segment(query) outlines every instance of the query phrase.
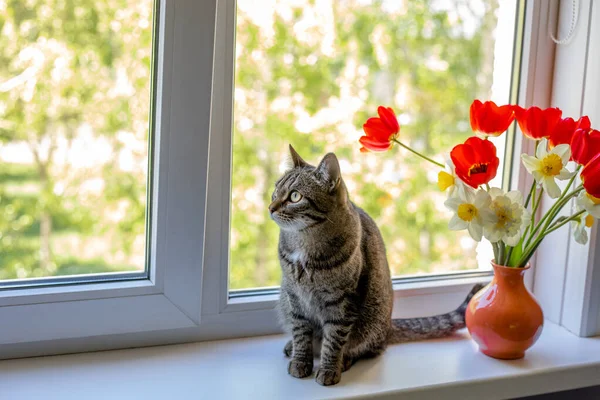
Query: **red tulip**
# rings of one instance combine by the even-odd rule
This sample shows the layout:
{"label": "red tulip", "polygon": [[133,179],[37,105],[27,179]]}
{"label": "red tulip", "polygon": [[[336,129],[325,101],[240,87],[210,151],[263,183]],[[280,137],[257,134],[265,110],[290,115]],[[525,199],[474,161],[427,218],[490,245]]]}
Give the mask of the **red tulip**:
{"label": "red tulip", "polygon": [[455,172],[460,179],[471,187],[476,188],[491,181],[496,175],[499,164],[499,159],[496,155],[496,148],[492,142],[476,137],[471,137],[466,140],[464,144],[459,144],[452,149],[450,155],[455,167]]}
{"label": "red tulip", "polygon": [[379,106],[378,111],[379,117],[369,118],[363,126],[363,129],[366,135],[361,137],[359,141],[362,145],[361,152],[365,152],[367,150],[379,152],[386,151],[392,147],[392,140],[398,137],[400,127],[393,109],[388,107]]}
{"label": "red tulip", "polygon": [[515,118],[513,106],[509,105],[497,106],[493,101],[487,101],[483,103],[475,99],[470,108],[470,119],[471,127],[474,132],[489,136],[498,136],[508,129],[508,128]]}
{"label": "red tulip", "polygon": [[574,132],[578,129],[582,129],[588,131],[591,129],[591,124],[589,118],[586,116],[582,116],[577,122],[569,117],[562,119],[558,122],[554,130],[550,135],[549,139],[549,143],[550,149],[560,144],[570,144]]}
{"label": "red tulip", "polygon": [[582,170],[581,175],[581,179],[584,187],[587,193],[592,196],[596,198],[600,198],[600,154],[598,154],[588,162]]}
{"label": "red tulip", "polygon": [[537,139],[548,138],[555,129],[562,116],[562,111],[558,108],[548,108],[543,110],[538,107],[534,106],[527,109],[524,109],[520,107],[515,107],[515,113],[517,121],[524,135],[532,139],[539,140]]}
{"label": "red tulip", "polygon": [[600,153],[600,131],[596,130],[588,131],[584,129],[579,129],[574,132],[571,142],[572,159],[579,164],[586,165],[593,158]]}

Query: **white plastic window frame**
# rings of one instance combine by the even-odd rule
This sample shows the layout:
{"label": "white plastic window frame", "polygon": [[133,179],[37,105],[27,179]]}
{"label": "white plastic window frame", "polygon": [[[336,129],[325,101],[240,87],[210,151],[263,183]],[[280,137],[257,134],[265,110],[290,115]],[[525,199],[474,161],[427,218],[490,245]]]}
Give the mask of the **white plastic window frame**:
{"label": "white plastic window frame", "polygon": [[[534,292],[544,311],[546,319],[558,324],[577,335],[586,337],[600,335],[600,250],[600,236],[596,222],[590,233],[590,239],[587,245],[580,245],[574,241],[571,228],[567,226],[547,237],[539,248],[534,263],[532,284]],[[565,115],[576,117],[583,115],[589,116],[595,128],[600,120],[600,55],[597,50],[600,46],[600,3],[592,0],[579,0],[579,16],[572,40],[566,44],[545,44],[555,48],[553,59],[546,60],[554,66],[552,73],[543,77],[544,85],[551,89],[551,93],[544,93],[548,101],[540,106],[559,106]],[[564,0],[559,3],[553,3],[550,12],[551,19],[558,20],[558,37],[565,37],[569,31],[573,16],[573,0]],[[547,210],[551,204],[546,197],[541,206],[542,211]],[[568,212],[573,211],[573,201]]]}
{"label": "white plastic window frame", "polygon": [[158,44],[155,87],[156,92],[151,207],[152,222],[150,231],[149,278],[140,280],[15,289],[0,291],[0,358],[5,358],[88,350],[105,347],[121,347],[115,336],[156,331],[196,329],[200,323],[202,268],[206,206],[207,169],[210,125],[211,95],[216,6],[216,0],[161,0],[157,2]]}
{"label": "white plastic window frame", "polygon": [[[230,299],[228,287],[228,250],[231,159],[233,70],[235,29],[235,2],[231,0],[161,0],[159,10],[159,38],[155,144],[151,244],[151,275],[147,280],[3,291],[0,298],[0,359],[195,341],[275,333],[279,331],[274,308],[277,295],[268,295]],[[546,1],[527,1],[522,56],[520,91],[523,104],[549,102],[548,76],[552,76],[554,48],[546,43],[547,22],[551,7]],[[458,304],[474,282],[482,277],[395,284],[395,315],[408,317],[447,311],[448,305]],[[513,185],[523,189],[528,183],[521,171],[518,157],[513,157]],[[528,144],[519,140],[517,136],[511,145],[516,155]]]}

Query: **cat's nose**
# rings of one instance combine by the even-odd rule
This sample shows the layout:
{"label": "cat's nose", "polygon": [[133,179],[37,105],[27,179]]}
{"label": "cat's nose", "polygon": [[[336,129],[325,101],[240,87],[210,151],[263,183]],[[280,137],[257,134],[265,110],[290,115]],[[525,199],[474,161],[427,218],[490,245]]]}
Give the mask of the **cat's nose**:
{"label": "cat's nose", "polygon": [[277,201],[273,201],[268,207],[269,211],[271,214],[276,211],[279,207],[279,203]]}

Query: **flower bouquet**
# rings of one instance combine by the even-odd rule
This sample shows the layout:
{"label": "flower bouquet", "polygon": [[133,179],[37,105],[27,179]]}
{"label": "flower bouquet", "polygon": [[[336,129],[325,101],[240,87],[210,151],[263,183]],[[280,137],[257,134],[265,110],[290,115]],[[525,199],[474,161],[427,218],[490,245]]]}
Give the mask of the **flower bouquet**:
{"label": "flower bouquet", "polygon": [[[520,358],[540,335],[543,323],[543,314],[539,305],[523,285],[523,274],[529,267],[529,262],[544,238],[569,223],[573,225],[574,239],[584,245],[588,239],[587,230],[600,215],[600,131],[591,129],[590,119],[584,115],[576,121],[569,117],[563,118],[560,108],[541,109],[534,106],[527,109],[512,105],[497,106],[494,102],[474,100],[470,108],[470,122],[474,135],[452,149],[444,165],[411,148],[399,139],[400,126],[393,110],[388,107],[378,107],[378,117],[369,118],[363,126],[365,135],[360,138],[361,152],[386,152],[396,144],[439,167],[437,186],[449,196],[444,204],[453,214],[449,222],[449,230],[467,230],[471,237],[478,242],[485,238],[491,242],[494,254],[494,279],[472,299],[467,310],[467,327],[483,353],[499,358]],[[502,135],[515,120],[526,138],[535,141],[535,154],[522,154],[521,159],[525,168],[534,178],[526,197],[518,190],[507,191],[490,185],[498,170],[499,164],[496,147],[488,138]],[[551,206],[541,215],[537,215],[544,195],[552,199]],[[566,208],[571,209],[571,199],[576,199],[576,207],[568,216],[560,212]],[[565,181],[562,190],[557,181]]]}

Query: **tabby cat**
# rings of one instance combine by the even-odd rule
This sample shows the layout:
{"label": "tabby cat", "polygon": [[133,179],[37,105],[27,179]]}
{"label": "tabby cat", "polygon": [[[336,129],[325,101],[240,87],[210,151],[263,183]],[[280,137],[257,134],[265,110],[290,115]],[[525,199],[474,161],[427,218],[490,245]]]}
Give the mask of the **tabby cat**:
{"label": "tabby cat", "polygon": [[337,158],[333,153],[328,153],[316,167],[307,164],[290,145],[293,167],[276,182],[269,209],[271,217],[280,227],[279,256],[282,269],[281,295],[278,308],[283,325],[293,338],[284,347],[285,356],[291,357],[287,373],[299,379],[311,375],[313,368],[313,349],[320,352],[320,363],[315,380],[322,385],[334,385],[340,381],[342,372],[348,369],[360,358],[373,357],[382,353],[388,344],[412,340],[444,337],[465,326],[464,315],[468,301],[481,287],[475,287],[457,310],[434,317],[406,319],[392,319],[393,292],[383,239],[375,223],[365,212],[350,201]]}

